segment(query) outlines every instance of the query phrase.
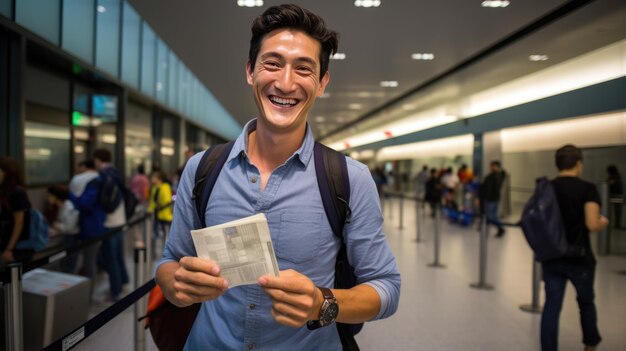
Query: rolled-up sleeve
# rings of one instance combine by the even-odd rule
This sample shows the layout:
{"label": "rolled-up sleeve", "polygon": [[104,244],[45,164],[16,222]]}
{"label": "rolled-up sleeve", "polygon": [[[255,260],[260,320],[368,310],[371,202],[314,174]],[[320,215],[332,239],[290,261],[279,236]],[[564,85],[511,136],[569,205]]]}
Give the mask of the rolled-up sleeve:
{"label": "rolled-up sleeve", "polygon": [[195,155],[188,160],[179,182],[174,209],[174,214],[167,242],[162,257],[158,263],[154,273],[158,270],[160,265],[166,262],[174,261],[178,262],[183,256],[197,256],[190,231],[200,227],[200,222],[196,212],[194,201],[192,198],[192,193],[195,182],[195,173],[199,162],[204,152]]}
{"label": "rolled-up sleeve", "polygon": [[351,222],[346,225],[344,234],[346,239],[348,258],[354,268],[358,284],[366,284],[374,288],[380,297],[381,303],[381,308],[375,319],[387,318],[395,313],[398,307],[400,292],[401,280],[394,255],[389,247],[383,231],[383,220],[376,186],[367,167],[349,159],[348,161],[351,189],[350,205],[352,212]]}

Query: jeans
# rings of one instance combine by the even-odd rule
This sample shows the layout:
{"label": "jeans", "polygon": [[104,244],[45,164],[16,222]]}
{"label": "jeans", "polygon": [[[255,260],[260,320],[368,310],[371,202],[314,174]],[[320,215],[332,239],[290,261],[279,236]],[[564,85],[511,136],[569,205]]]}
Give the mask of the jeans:
{"label": "jeans", "polygon": [[492,224],[498,227],[499,229],[502,228],[502,224],[500,221],[498,213],[499,203],[498,201],[488,201],[485,203],[485,207],[488,223]]}
{"label": "jeans", "polygon": [[113,299],[117,299],[122,291],[122,285],[127,284],[129,279],[124,260],[123,233],[119,232],[103,241],[101,249],[102,257],[105,269],[108,273],[111,293]]}
{"label": "jeans", "polygon": [[576,290],[580,314],[580,318],[583,334],[583,344],[590,346],[597,346],[601,340],[597,325],[597,315],[594,300],[594,287],[595,266],[584,266],[560,261],[562,262],[549,262],[543,264],[543,278],[545,285],[546,300],[541,320],[541,341],[542,351],[558,351],[558,341],[559,319],[566,288],[567,280],[571,281]]}

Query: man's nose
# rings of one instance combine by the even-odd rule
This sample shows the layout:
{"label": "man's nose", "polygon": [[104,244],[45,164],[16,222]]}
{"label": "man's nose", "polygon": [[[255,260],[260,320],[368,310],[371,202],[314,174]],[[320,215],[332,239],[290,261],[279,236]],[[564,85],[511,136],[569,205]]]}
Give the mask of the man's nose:
{"label": "man's nose", "polygon": [[276,81],[275,87],[279,90],[284,93],[289,93],[295,90],[295,86],[294,75],[293,70],[287,66],[282,69],[279,73],[279,77]]}

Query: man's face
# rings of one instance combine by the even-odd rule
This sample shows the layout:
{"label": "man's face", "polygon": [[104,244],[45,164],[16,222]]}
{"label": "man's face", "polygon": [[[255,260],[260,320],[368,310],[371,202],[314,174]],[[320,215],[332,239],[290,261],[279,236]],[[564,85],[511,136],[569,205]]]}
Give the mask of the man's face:
{"label": "man's face", "polygon": [[491,164],[491,171],[492,173],[496,173],[500,171],[500,166],[499,166],[496,164]]}
{"label": "man's face", "polygon": [[259,122],[274,132],[289,132],[297,129],[305,124],[308,113],[317,97],[322,95],[329,80],[328,71],[320,81],[320,68],[319,55],[321,48],[319,42],[301,31],[286,29],[280,29],[269,33],[264,37],[253,70],[249,62],[246,68],[248,82],[252,87],[259,113]]}

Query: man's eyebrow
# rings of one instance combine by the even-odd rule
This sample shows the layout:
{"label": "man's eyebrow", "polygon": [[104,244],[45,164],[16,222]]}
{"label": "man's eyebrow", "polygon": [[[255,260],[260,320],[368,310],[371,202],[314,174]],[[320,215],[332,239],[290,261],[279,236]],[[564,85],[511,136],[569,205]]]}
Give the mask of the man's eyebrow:
{"label": "man's eyebrow", "polygon": [[[284,56],[277,52],[271,51],[269,52],[264,53],[259,57],[262,59],[272,58],[276,58],[282,60],[284,60]],[[307,63],[312,65],[315,66],[318,64],[316,60],[312,58],[304,56],[296,59],[296,61]]]}

